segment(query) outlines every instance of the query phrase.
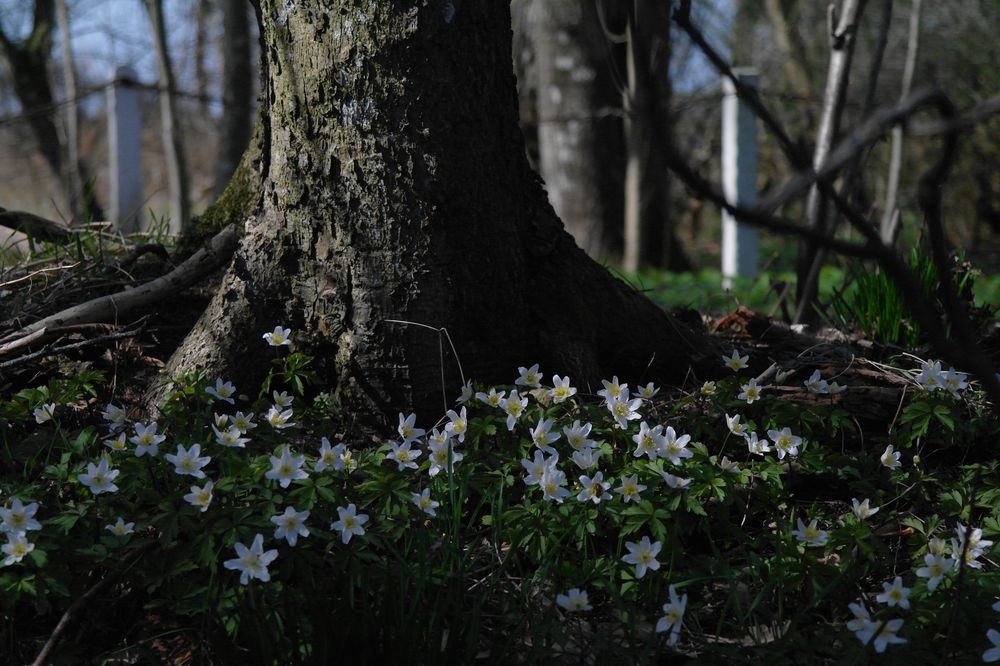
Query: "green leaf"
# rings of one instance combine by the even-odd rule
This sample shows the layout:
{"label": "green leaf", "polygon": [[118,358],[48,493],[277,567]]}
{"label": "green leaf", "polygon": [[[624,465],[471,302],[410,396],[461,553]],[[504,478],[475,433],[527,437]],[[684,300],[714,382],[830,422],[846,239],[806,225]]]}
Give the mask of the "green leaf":
{"label": "green leaf", "polygon": [[688,493],[685,496],[685,508],[691,513],[702,516],[707,516],[707,513],[700,502],[696,500],[693,496]]}
{"label": "green leaf", "polygon": [[915,517],[907,517],[900,521],[904,526],[908,526],[910,527],[920,534],[926,535],[925,527],[923,521],[922,521]]}
{"label": "green leaf", "polygon": [[72,514],[62,514],[48,521],[49,524],[58,527],[62,529],[63,534],[67,534],[76,524],[82,516],[79,514],[74,513]]}
{"label": "green leaf", "polygon": [[320,498],[334,505],[337,502],[336,495],[332,489],[326,486],[317,485],[315,489]]}
{"label": "green leaf", "polygon": [[952,416],[951,411],[946,405],[936,405],[933,410],[933,413],[937,420],[945,426],[948,430],[953,431],[955,430],[955,422]]}

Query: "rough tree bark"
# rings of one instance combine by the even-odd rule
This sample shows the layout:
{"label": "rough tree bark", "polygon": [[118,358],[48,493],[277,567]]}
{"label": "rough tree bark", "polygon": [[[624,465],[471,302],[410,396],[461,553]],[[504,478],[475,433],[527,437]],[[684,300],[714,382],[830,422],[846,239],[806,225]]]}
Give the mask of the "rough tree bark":
{"label": "rough tree bark", "polygon": [[[568,373],[584,391],[604,375],[680,380],[707,344],[703,336],[678,322],[584,255],[558,221],[524,155],[512,69],[509,3],[438,0],[392,3],[370,0],[260,0],[263,75],[261,193],[230,266],[204,315],[169,362],[170,372],[201,367],[250,387],[266,371],[261,334],[278,323],[295,329],[295,346],[316,356],[319,375],[343,406],[389,416],[404,405],[440,410],[439,338],[432,330],[386,322],[392,318],[448,328],[468,377],[509,382],[518,364],[540,362],[545,373]],[[457,393],[459,375],[452,359],[444,358],[449,392]]]}

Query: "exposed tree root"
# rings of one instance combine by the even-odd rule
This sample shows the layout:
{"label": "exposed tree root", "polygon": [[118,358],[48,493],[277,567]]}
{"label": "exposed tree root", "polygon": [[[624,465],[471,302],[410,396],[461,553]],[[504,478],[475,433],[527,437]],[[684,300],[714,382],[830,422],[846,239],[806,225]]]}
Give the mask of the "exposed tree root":
{"label": "exposed tree root", "polygon": [[118,293],[100,297],[69,308],[40,320],[21,329],[18,333],[18,338],[28,336],[46,328],[61,327],[84,323],[103,322],[117,323],[121,318],[137,309],[154,304],[191,286],[228,262],[236,246],[237,236],[234,227],[225,228],[215,236],[201,249],[172,271],[141,286]]}

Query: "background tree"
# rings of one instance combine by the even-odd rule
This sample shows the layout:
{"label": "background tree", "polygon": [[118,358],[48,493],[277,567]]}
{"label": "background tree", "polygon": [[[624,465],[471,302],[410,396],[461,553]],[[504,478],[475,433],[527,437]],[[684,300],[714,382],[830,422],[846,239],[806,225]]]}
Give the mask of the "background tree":
{"label": "background tree", "polygon": [[690,270],[691,263],[675,236],[670,195],[670,182],[666,153],[671,140],[670,105],[672,94],[670,74],[671,46],[670,3],[655,3],[636,0],[629,5],[624,37],[627,86],[624,91],[626,167],[625,176],[625,247],[622,267],[633,272],[642,264],[679,270]]}
{"label": "background tree", "polygon": [[216,197],[225,189],[249,142],[253,121],[254,69],[251,48],[249,5],[245,0],[220,0],[220,6],[223,18],[223,29],[221,37],[221,49],[223,65],[223,112],[221,120],[221,132],[215,181]]}
{"label": "background tree", "polygon": [[[53,112],[55,99],[52,89],[49,65],[51,60],[52,38],[57,19],[53,0],[35,0],[32,10],[32,18],[26,37],[19,42],[9,35],[0,15],[0,50],[7,62],[12,76],[13,88],[41,154],[56,180],[64,184],[72,181],[67,178],[66,165],[71,160],[64,158],[62,145]],[[103,212],[92,190],[86,193],[87,215],[93,220],[103,219]],[[83,161],[79,160],[74,168],[81,183],[90,183],[89,171]],[[67,189],[67,201],[77,201],[71,184]]]}
{"label": "background tree", "polygon": [[162,0],[145,0],[145,7],[150,19],[159,87],[160,117],[170,195],[170,228],[176,234],[187,225],[191,215],[188,170],[177,104],[177,88],[173,71],[167,39]]}
{"label": "background tree", "polygon": [[539,159],[538,167],[553,207],[579,245],[593,258],[606,258],[620,251],[623,201],[622,190],[623,150],[620,89],[615,82],[614,45],[609,42],[601,27],[595,3],[580,3],[573,0],[534,0],[527,9],[530,40],[533,51],[536,94],[536,114]]}
{"label": "background tree", "polygon": [[[508,3],[454,3],[449,0],[424,0],[406,6],[357,0],[284,2],[262,0],[260,7],[264,95],[256,171],[261,188],[234,259],[208,309],[168,364],[170,373],[199,367],[243,382],[258,379],[263,367],[245,361],[259,349],[261,332],[279,322],[298,331],[297,343],[322,360],[317,372],[342,404],[389,414],[403,404],[426,405],[440,395],[439,336],[420,328],[387,320],[405,320],[448,329],[469,376],[488,380],[507,378],[517,365],[538,360],[546,372],[566,373],[585,388],[607,373],[680,380],[705,341],[586,257],[560,225],[525,157],[511,65],[510,13]],[[444,370],[455,389],[457,370],[449,359]]]}

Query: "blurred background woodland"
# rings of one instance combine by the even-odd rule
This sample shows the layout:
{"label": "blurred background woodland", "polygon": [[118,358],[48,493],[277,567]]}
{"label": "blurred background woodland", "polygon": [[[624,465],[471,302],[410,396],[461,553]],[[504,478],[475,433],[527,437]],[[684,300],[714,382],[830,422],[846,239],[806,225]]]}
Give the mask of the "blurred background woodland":
{"label": "blurred background woodland", "polygon": [[[721,245],[720,210],[672,174],[682,167],[720,184],[723,90],[720,74],[697,41],[700,37],[731,65],[756,69],[759,97],[799,152],[813,159],[824,140],[835,146],[877,109],[899,102],[908,90],[934,86],[946,93],[958,110],[972,109],[1000,91],[1000,1],[843,0],[832,5],[812,0],[694,0],[690,32],[671,19],[672,3],[652,0],[513,0],[514,65],[519,83],[521,121],[531,162],[545,181],[551,203],[581,247],[597,259],[634,276],[668,304],[710,308],[717,300],[695,296],[699,275],[718,292]],[[256,24],[251,3],[244,0],[0,0],[0,208],[25,211],[64,223],[115,218],[178,232],[224,190],[252,131],[259,85]],[[916,202],[917,178],[939,157],[940,138],[886,134],[839,172],[834,186],[877,227],[895,223],[902,252],[920,246],[924,228]],[[1000,119],[991,116],[966,132],[944,198],[946,232],[953,246],[985,274],[995,273],[1000,256]],[[141,155],[141,196],[133,209],[119,211],[110,171],[109,94],[122,81],[140,94],[137,108]],[[775,233],[761,232],[758,264],[768,279],[741,283],[751,294],[772,293],[806,272],[797,243]],[[758,142],[757,197],[764,199],[799,171],[771,132],[761,126]],[[823,121],[834,41],[847,13],[851,44],[835,121],[824,139]],[[787,219],[814,222],[806,196],[785,200],[776,212]],[[826,256],[837,279],[820,281],[822,294],[838,288],[853,269],[842,258]],[[820,223],[857,238],[832,210],[820,211]],[[998,300],[992,281],[984,280],[977,295],[983,303]],[[898,188],[891,167],[893,150],[899,151]],[[662,275],[672,275],[665,288],[656,288]],[[921,112],[914,121],[933,119]]]}

